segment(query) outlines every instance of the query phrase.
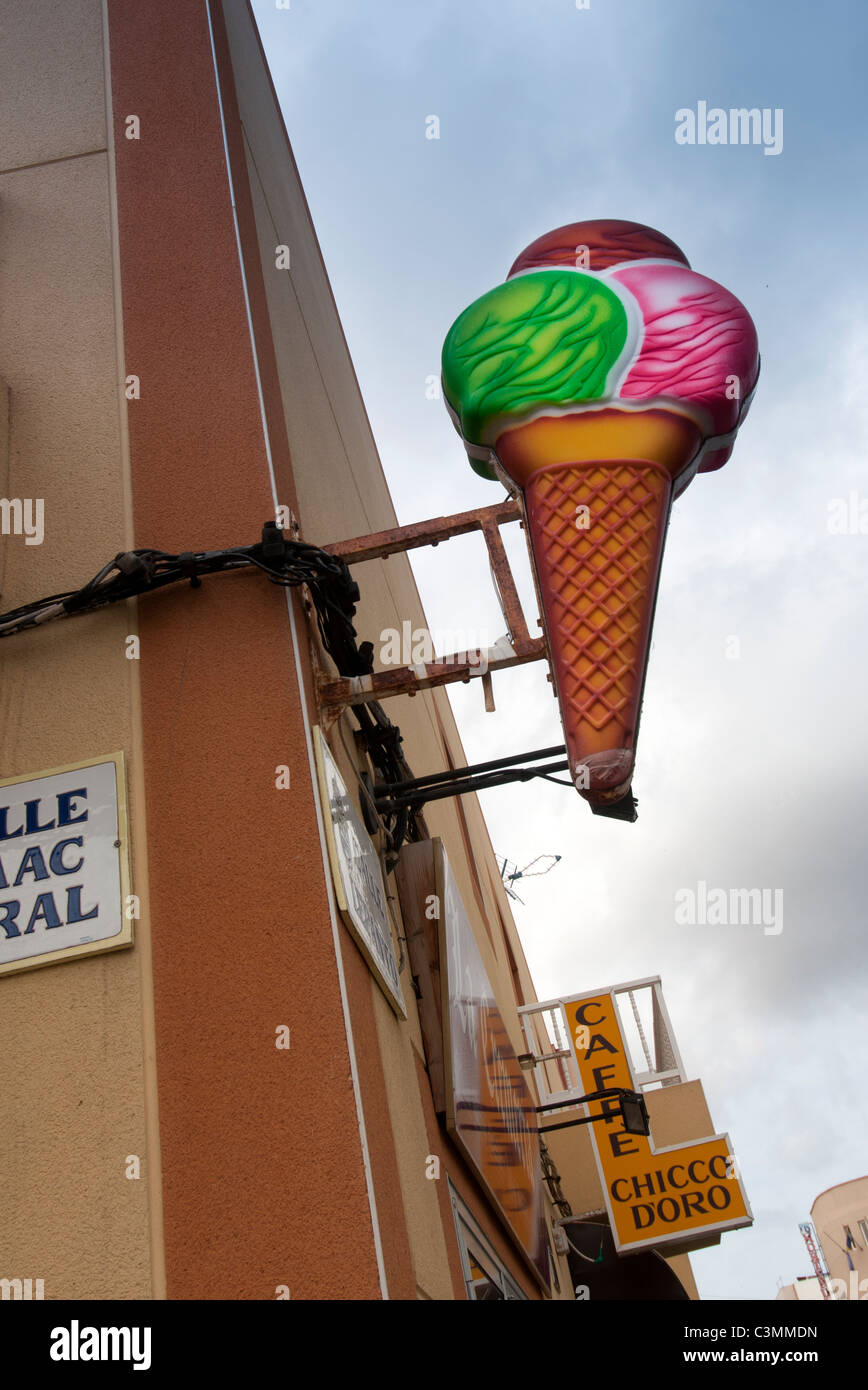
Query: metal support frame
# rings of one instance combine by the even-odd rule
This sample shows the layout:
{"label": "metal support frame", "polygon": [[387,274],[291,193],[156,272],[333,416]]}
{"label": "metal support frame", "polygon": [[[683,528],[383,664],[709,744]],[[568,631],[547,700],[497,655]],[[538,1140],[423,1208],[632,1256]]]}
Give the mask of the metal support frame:
{"label": "metal support frame", "polygon": [[[462,652],[431,662],[356,677],[331,679],[321,673],[317,678],[318,697],[326,726],[330,725],[346,707],[384,699],[458,681],[467,683],[474,678],[483,677],[487,709],[493,709],[489,672],[550,657],[545,636],[533,637],[529,632],[500,532],[500,526],[517,521],[523,525],[523,515],[519,502],[508,497],[493,505],[327,545],[321,549],[350,565],[425,546],[436,546],[454,536],[481,530],[488,552],[492,577],[507,628],[509,647],[496,646],[483,652]],[[485,670],[480,659],[484,654]]]}
{"label": "metal support frame", "polygon": [[[441,659],[357,676],[335,678],[322,669],[315,642],[311,644],[321,725],[328,732],[348,707],[378,702],[396,695],[414,696],[422,690],[481,677],[485,711],[495,711],[491,672],[544,659],[548,664],[547,678],[556,694],[555,674],[542,618],[538,622],[543,634],[536,637],[530,635],[499,528],[516,520],[524,528],[524,513],[520,499],[509,496],[492,505],[321,546],[322,551],[351,565],[426,546],[435,547],[454,536],[481,530],[488,552],[491,575],[507,629],[506,637],[490,648],[451,654]],[[393,810],[456,795],[569,769],[566,761],[541,770],[486,776],[478,782],[468,778],[459,785],[457,777],[422,797],[417,790],[410,796],[407,787],[377,810]],[[594,815],[632,822],[636,820],[636,803],[631,789],[615,803],[589,794],[586,798]],[[541,613],[542,607],[533,562],[531,567]],[[308,598],[305,607],[310,619],[313,610]],[[463,768],[462,775],[475,770]]]}
{"label": "metal support frame", "polygon": [[[547,1114],[552,1111],[573,1107],[581,1103],[588,1103],[617,1098],[620,1102],[621,1116],[627,1133],[639,1133],[636,1129],[627,1125],[623,1108],[624,1100],[635,1105],[640,1113],[643,1126],[642,1132],[646,1137],[650,1135],[650,1128],[646,1104],[641,1093],[620,1087],[609,1087],[584,1095],[536,1107],[536,1114]],[[544,1127],[538,1132],[545,1134],[556,1130],[603,1121],[608,1122],[612,1117],[611,1112],[604,1111],[596,1115],[585,1115]]]}
{"label": "metal support frame", "polygon": [[[640,1093],[653,1085],[671,1086],[687,1081],[687,1072],[680,1053],[663,992],[660,975],[607,986],[605,991],[613,995],[627,1048],[633,1081]],[[573,1047],[559,1045],[570,1036],[566,1012],[567,1006],[591,997],[594,991],[581,993],[519,1006],[518,1012],[528,1050],[517,1058],[523,1070],[534,1070],[538,1094],[545,1100],[555,1096],[561,1104],[578,1104],[579,1079]],[[653,1055],[653,1065],[642,1071],[619,1001],[625,996],[631,1005],[635,1004],[635,995],[650,989],[653,1036],[650,1045]],[[560,1060],[567,1061],[571,1085],[562,1074],[562,1084],[552,1089],[545,1063]]]}
{"label": "metal support frame", "polygon": [[538,1131],[541,1165],[544,1180],[547,1186],[552,1203],[557,1208],[561,1218],[566,1219],[573,1215],[571,1206],[563,1191],[561,1176],[547,1147],[541,1131]]}
{"label": "metal support frame", "polygon": [[[569,763],[565,756],[566,748],[562,745],[456,769],[451,769],[398,783],[379,783],[374,785],[372,793],[376,810],[381,814],[388,814],[405,807],[417,808],[427,802],[484,790],[514,781],[527,781],[539,776],[552,780],[553,773],[568,771]],[[537,766],[518,766],[522,764],[556,756],[558,761]]]}
{"label": "metal support frame", "polygon": [[833,1299],[829,1284],[829,1273],[824,1268],[817,1248],[811,1222],[799,1223],[799,1229],[805,1242],[819,1286],[823,1300]]}

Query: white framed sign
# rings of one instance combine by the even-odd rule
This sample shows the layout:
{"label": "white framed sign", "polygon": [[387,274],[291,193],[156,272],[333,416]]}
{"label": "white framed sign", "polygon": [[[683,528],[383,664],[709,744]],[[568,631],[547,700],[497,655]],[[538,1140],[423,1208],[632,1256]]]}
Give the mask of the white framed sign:
{"label": "white framed sign", "polygon": [[402,1018],[406,1017],[379,858],[361,819],[350,799],[344,781],[318,725],[312,731],[330,862],[339,910],[379,985],[395,1012]]}
{"label": "white framed sign", "polygon": [[131,945],[133,928],[130,904],[127,803],[123,752],[30,775],[0,780],[0,974],[18,972]]}

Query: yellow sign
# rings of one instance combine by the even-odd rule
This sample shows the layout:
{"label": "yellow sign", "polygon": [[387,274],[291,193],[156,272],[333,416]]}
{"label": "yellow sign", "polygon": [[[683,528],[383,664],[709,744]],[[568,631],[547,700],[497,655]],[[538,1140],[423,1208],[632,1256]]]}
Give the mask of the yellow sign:
{"label": "yellow sign", "polygon": [[456,881],[441,841],[433,840],[439,908],[441,988],[448,1129],[465,1154],[534,1271],[547,1288],[550,1279],[544,1210],[543,1184],[535,1103],[516,1055]]}
{"label": "yellow sign", "polygon": [[[685,1238],[752,1224],[752,1217],[726,1133],[684,1145],[657,1150],[650,1139],[624,1132],[618,1097],[587,1103],[587,1113],[607,1117],[589,1125],[617,1250],[685,1243]],[[603,992],[563,1004],[585,1094],[615,1087],[636,1091],[613,992]]]}

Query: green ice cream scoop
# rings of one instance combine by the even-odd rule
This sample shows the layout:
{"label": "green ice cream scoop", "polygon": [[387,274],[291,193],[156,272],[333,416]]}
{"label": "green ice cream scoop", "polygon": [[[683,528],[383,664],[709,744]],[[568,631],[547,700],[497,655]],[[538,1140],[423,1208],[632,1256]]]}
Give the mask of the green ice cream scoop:
{"label": "green ice cream scoop", "polygon": [[[502,429],[549,405],[562,406],[606,398],[609,378],[628,340],[628,319],[622,301],[601,279],[575,271],[552,269],[517,276],[477,299],[457,318],[447,334],[442,353],[443,390],[466,445],[492,448]],[[470,461],[484,476],[491,476],[488,464]]]}

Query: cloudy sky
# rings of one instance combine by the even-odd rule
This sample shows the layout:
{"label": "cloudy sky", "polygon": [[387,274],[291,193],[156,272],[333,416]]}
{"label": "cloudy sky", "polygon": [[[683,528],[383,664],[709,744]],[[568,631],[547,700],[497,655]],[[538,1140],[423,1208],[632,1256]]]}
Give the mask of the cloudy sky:
{"label": "cloudy sky", "polygon": [[[689,1076],[702,1078],[716,1127],[730,1132],[757,1223],[692,1258],[702,1298],[766,1299],[811,1266],[797,1227],[822,1189],[868,1172],[868,1104],[865,1099],[866,657],[868,622],[868,403],[868,283],[857,255],[866,224],[864,90],[868,12],[860,0],[703,0],[496,0],[299,0],[253,3],[381,456],[402,523],[495,502],[503,489],[472,474],[442,402],[426,398],[446,330],[467,304],[502,280],[517,252],[543,232],[574,220],[609,216],[651,224],[680,244],[697,271],[721,282],[745,303],[757,326],[764,365],[755,401],[725,470],[698,478],[676,505],[667,543],[634,782],[640,813],[636,825],[596,818],[571,790],[542,783],[490,792],[482,800],[496,849],[523,866],[543,852],[563,856],[549,876],[525,880],[515,914],[541,999],[659,974]],[[470,762],[563,742],[555,705],[540,664],[495,676],[496,715],[484,715],[479,685],[451,689]],[[432,629],[503,632],[480,541],[462,537],[413,561]],[[676,111],[698,105],[778,109],[782,148],[676,143]],[[754,925],[677,925],[674,895],[698,885],[782,891],[779,933]],[[531,615],[535,615],[522,534],[513,526],[509,541]],[[439,118],[439,140],[425,138],[431,115]]]}

